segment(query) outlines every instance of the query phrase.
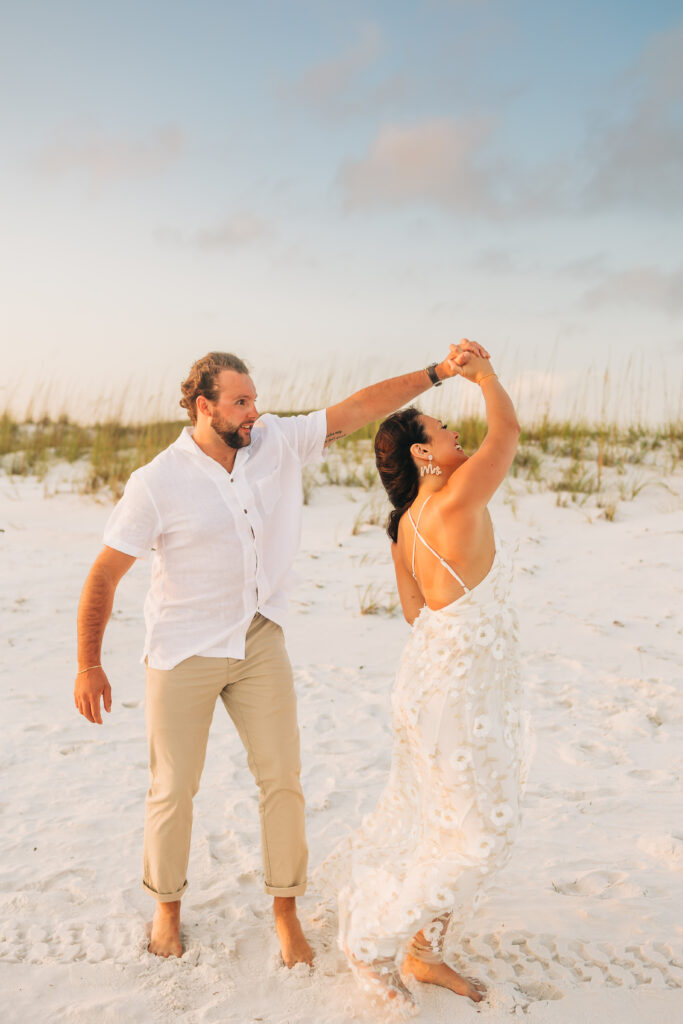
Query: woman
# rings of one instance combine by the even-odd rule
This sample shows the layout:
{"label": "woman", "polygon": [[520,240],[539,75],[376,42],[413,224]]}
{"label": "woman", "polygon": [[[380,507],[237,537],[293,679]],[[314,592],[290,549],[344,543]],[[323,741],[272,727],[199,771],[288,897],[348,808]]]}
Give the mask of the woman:
{"label": "woman", "polygon": [[405,1012],[414,1010],[414,999],[400,975],[443,986],[479,1002],[485,993],[482,984],[459,975],[443,961],[444,940],[449,923],[460,928],[475,908],[492,873],[508,859],[516,826],[524,743],[520,723],[516,617],[509,603],[510,563],[493,528],[487,505],[509,470],[517,446],[519,427],[511,401],[487,359],[469,354],[465,363],[456,346],[452,361],[461,375],[480,388],[485,399],[488,430],[479,450],[468,458],[458,443],[458,434],[436,419],[411,408],[392,415],[382,423],[375,440],[376,464],[392,506],[388,529],[402,610],[412,630],[401,660],[392,697],[394,746],[390,778],[376,809],[335,856],[339,873],[340,942],[360,983]]}

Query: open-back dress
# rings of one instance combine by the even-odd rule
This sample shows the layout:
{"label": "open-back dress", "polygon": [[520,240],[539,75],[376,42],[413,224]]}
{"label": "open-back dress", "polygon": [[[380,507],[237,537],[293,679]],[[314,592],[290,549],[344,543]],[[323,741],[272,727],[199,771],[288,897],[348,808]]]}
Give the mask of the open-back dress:
{"label": "open-back dress", "polygon": [[418,531],[419,516],[414,535],[444,564],[463,587],[464,594],[438,611],[424,606],[415,621],[402,655],[392,695],[393,754],[389,779],[374,811],[364,819],[361,826],[328,858],[322,872],[339,894],[339,943],[349,957],[360,979],[375,980],[406,952],[432,963],[441,961],[447,926],[458,928],[469,922],[492,876],[508,859],[519,817],[519,799],[528,750],[526,718],[520,711],[520,681],[517,616],[510,602],[511,559],[496,536],[496,554],[487,576],[469,591],[452,568],[430,547]]}

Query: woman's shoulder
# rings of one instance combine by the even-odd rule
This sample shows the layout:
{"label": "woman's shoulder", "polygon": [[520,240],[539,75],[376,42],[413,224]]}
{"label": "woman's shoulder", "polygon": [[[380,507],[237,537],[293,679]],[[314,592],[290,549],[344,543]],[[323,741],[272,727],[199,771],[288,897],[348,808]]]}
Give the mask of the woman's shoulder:
{"label": "woman's shoulder", "polygon": [[456,500],[447,486],[440,491],[435,493],[425,509],[424,518],[433,521],[437,520],[442,521],[446,519],[454,521],[464,522],[468,521],[472,522],[487,514],[487,507],[473,503],[469,503],[461,498]]}
{"label": "woman's shoulder", "polygon": [[473,544],[490,530],[490,518],[487,507],[463,504],[454,505],[447,500],[439,500],[441,494],[435,494],[433,500],[428,503],[419,525],[420,533],[426,535],[428,541],[446,557],[459,557],[463,543],[469,551]]}

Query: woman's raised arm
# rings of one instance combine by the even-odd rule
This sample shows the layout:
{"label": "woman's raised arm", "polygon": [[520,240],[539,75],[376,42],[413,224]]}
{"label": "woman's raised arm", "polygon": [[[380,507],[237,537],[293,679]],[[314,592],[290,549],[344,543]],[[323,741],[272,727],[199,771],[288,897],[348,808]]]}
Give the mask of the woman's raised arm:
{"label": "woman's raised arm", "polygon": [[458,368],[461,375],[481,388],[485,403],[487,424],[487,433],[478,450],[455,472],[443,491],[442,499],[449,503],[473,507],[486,505],[502,482],[511,466],[518,443],[520,428],[511,399],[501,384],[488,359],[471,357],[470,362]]}

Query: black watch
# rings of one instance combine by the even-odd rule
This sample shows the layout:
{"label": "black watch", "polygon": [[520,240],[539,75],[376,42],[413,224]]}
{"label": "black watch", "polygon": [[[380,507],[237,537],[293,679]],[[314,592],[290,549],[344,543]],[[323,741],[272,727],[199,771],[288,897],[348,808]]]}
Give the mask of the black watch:
{"label": "black watch", "polygon": [[425,369],[431,381],[433,386],[440,386],[443,382],[438,376],[436,372],[436,368],[438,364],[435,362],[425,367]]}

